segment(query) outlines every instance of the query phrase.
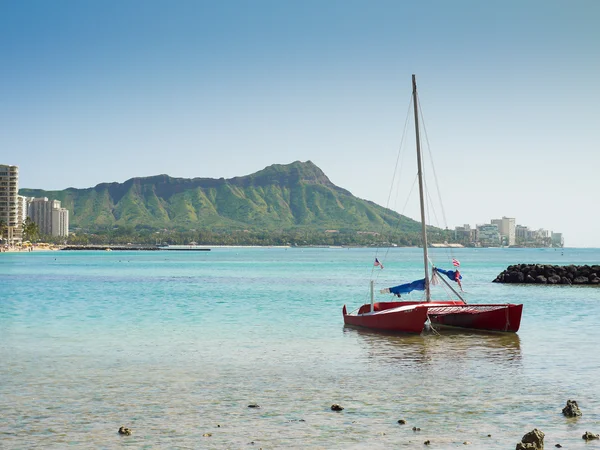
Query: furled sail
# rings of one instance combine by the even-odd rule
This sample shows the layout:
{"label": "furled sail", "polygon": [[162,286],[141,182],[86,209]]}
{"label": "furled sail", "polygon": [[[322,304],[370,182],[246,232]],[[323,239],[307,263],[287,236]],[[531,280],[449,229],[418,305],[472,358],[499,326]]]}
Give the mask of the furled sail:
{"label": "furled sail", "polygon": [[453,281],[457,282],[462,279],[462,276],[458,270],[447,270],[436,267],[433,270],[447,276],[451,281]]}
{"label": "furled sail", "polygon": [[398,295],[412,292],[414,290],[425,290],[425,279],[419,279],[421,280],[416,280],[412,282],[403,284],[393,287],[388,288],[381,290],[381,293],[390,293]]}

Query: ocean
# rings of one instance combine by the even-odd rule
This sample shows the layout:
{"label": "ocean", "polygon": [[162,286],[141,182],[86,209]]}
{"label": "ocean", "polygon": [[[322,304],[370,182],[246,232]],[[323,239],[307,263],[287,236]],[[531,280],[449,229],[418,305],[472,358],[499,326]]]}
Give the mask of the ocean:
{"label": "ocean", "polygon": [[[492,284],[492,280],[512,263],[585,264],[600,263],[600,249],[433,249],[431,257],[439,267],[451,268],[452,256],[460,260],[466,300],[471,303],[524,303],[521,328],[517,334],[429,331],[417,336],[382,334],[344,327],[341,310],[345,303],[350,311],[369,301],[369,279],[375,277],[376,290],[421,278],[421,249],[265,248],[216,248],[209,252],[145,251],[0,253],[0,449],[118,448],[219,449],[362,449],[421,448],[428,439],[434,449],[465,448],[512,449],[525,433],[537,427],[546,434],[546,447],[589,448],[580,436],[586,431],[600,434],[600,326],[600,288]],[[569,398],[577,401],[584,415],[569,420],[560,413]],[[117,434],[120,425],[132,429],[131,437]],[[386,266],[383,270],[372,265],[376,256]],[[330,405],[339,403],[345,410],[334,413]],[[402,298],[421,299],[421,292]]]}

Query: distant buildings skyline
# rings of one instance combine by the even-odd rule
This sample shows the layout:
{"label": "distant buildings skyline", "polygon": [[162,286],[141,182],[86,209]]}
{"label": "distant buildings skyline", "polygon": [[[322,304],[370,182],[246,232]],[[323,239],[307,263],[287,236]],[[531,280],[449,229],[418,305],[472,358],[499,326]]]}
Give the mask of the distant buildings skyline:
{"label": "distant buildings skyline", "polygon": [[461,226],[457,226],[454,231],[456,240],[463,245],[481,247],[515,246],[532,247],[564,247],[564,238],[562,233],[554,232],[543,229],[531,230],[527,226],[516,224],[516,219],[503,216],[501,219],[491,219],[489,223],[479,224],[472,228],[468,223]]}

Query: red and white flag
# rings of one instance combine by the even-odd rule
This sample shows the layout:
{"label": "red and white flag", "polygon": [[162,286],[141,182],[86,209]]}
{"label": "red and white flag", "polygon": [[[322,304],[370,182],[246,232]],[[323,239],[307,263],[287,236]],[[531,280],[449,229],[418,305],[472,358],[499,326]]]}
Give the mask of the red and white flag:
{"label": "red and white flag", "polygon": [[460,266],[460,262],[457,259],[453,258],[452,261],[452,263],[454,267],[458,267]]}
{"label": "red and white flag", "polygon": [[376,257],[375,260],[374,266],[378,266],[382,269],[384,268],[383,264],[379,262],[379,261]]}
{"label": "red and white flag", "polygon": [[460,279],[462,278],[462,277],[458,269],[455,272],[455,280],[459,286],[462,292],[463,291],[464,293]]}

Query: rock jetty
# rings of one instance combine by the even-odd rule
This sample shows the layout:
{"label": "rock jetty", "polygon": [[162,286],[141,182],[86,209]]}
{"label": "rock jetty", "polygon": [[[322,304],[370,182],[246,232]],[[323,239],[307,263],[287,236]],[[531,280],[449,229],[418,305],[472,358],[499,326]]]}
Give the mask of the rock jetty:
{"label": "rock jetty", "polygon": [[600,265],[571,265],[565,266],[538,264],[519,264],[510,266],[496,277],[492,282],[507,283],[548,284],[554,285],[558,284],[563,285],[591,285],[600,286]]}

